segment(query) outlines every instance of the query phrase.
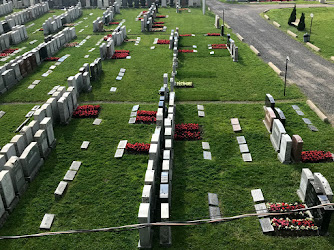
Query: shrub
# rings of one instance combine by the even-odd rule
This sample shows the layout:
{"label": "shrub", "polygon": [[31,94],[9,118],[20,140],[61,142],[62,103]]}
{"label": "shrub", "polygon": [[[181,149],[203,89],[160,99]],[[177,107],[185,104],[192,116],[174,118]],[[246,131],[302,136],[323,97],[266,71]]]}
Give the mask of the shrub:
{"label": "shrub", "polygon": [[288,23],[289,25],[293,24],[291,23],[296,21],[296,4],[293,9],[289,18]]}
{"label": "shrub", "polygon": [[297,27],[297,28],[299,31],[303,31],[305,28],[305,17],[304,13],[302,13],[299,23]]}

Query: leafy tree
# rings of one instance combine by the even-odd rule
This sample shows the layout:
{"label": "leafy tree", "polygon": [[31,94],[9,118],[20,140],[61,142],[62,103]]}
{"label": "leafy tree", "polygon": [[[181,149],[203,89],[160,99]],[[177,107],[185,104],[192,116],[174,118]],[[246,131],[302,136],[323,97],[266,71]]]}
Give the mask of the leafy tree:
{"label": "leafy tree", "polygon": [[288,21],[288,24],[291,25],[291,23],[296,21],[296,5],[295,5],[291,13],[290,17]]}
{"label": "leafy tree", "polygon": [[302,13],[299,23],[297,27],[297,28],[299,31],[303,31],[305,28],[305,17],[304,13]]}

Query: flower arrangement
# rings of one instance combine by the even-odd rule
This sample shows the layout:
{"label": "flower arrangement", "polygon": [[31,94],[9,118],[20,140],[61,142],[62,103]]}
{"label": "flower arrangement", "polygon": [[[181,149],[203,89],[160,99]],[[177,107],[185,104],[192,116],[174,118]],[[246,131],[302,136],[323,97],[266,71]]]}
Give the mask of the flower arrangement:
{"label": "flower arrangement", "polygon": [[152,24],[152,28],[163,28],[165,26],[161,25],[154,24],[153,26]]}
{"label": "flower arrangement", "polygon": [[157,112],[158,111],[150,111],[142,110],[138,110],[137,112],[137,116],[156,116]]}
{"label": "flower arrangement", "polygon": [[76,42],[71,42],[73,43],[67,43],[63,46],[66,47],[74,47],[78,45],[80,43]]}
{"label": "flower arrangement", "polygon": [[178,52],[183,53],[193,53],[193,50],[187,50],[179,49]]}
{"label": "flower arrangement", "polygon": [[213,44],[211,45],[212,49],[227,49],[227,48],[226,44]]}
{"label": "flower arrangement", "polygon": [[283,219],[283,218],[278,219],[274,217],[271,221],[272,226],[276,229],[274,230],[288,230],[293,231],[304,230],[317,231],[319,227],[315,226],[314,222],[311,218],[301,219],[293,219],[287,218]]}
{"label": "flower arrangement", "polygon": [[106,34],[108,35],[104,36],[104,41],[107,41],[109,37],[110,39],[112,36],[112,34]]}
{"label": "flower arrangement", "polygon": [[175,126],[175,130],[174,139],[177,140],[201,140],[201,133],[199,130],[199,125],[197,124],[189,123],[187,124],[176,124]]}
{"label": "flower arrangement", "polygon": [[9,55],[10,54],[11,54],[17,50],[19,50],[17,48],[15,49],[6,49],[1,52],[3,53],[0,53],[0,57],[5,57]]}
{"label": "flower arrangement", "polygon": [[131,144],[132,143],[127,143],[126,148],[127,152],[131,153],[135,153],[140,154],[140,153],[147,154],[149,153],[150,144],[141,143],[137,143]]}
{"label": "flower arrangement", "polygon": [[57,57],[49,57],[44,59],[46,61],[57,61],[61,58]]}
{"label": "flower arrangement", "polygon": [[178,36],[183,37],[192,36],[192,34],[181,34]]}
{"label": "flower arrangement", "polygon": [[98,117],[98,116],[100,109],[100,105],[81,105],[83,106],[78,106],[76,110],[74,112],[72,116],[74,118],[94,118]]}
{"label": "flower arrangement", "polygon": [[147,124],[156,123],[156,113],[158,112],[154,111],[138,110],[137,113],[136,119],[136,123],[142,123]]}
{"label": "flower arrangement", "polygon": [[109,22],[109,25],[118,25],[120,23],[118,22]]}
{"label": "flower arrangement", "polygon": [[154,22],[154,24],[164,24],[164,22]]}
{"label": "flower arrangement", "polygon": [[219,33],[208,33],[205,35],[210,36],[221,36],[221,34]]}
{"label": "flower arrangement", "polygon": [[297,203],[292,204],[286,203],[282,202],[284,203],[266,203],[266,206],[269,212],[273,213],[276,212],[287,212],[298,209],[302,209],[306,207],[305,206],[304,204],[300,204],[296,202]]}
{"label": "flower arrangement", "polygon": [[156,16],[156,18],[166,18],[166,16],[164,15],[158,15],[160,16]]}
{"label": "flower arrangement", "polygon": [[193,87],[193,82],[184,82],[180,81],[175,83],[177,84],[174,86],[179,87]]}
{"label": "flower arrangement", "polygon": [[130,52],[129,54],[129,50],[115,50],[115,52],[113,56],[112,55],[112,59],[123,59],[127,57],[128,55],[129,57]]}
{"label": "flower arrangement", "polygon": [[171,42],[168,40],[158,39],[157,44],[168,44]]}
{"label": "flower arrangement", "polygon": [[322,162],[333,161],[333,156],[331,152],[319,151],[315,150],[313,151],[303,151],[301,154],[301,161],[304,163],[315,163]]}

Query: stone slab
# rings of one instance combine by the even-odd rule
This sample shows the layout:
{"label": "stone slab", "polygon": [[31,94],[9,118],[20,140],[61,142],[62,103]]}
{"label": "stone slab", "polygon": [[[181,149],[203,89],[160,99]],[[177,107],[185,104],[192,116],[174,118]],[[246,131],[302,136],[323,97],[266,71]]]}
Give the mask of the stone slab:
{"label": "stone slab", "polygon": [[310,125],[313,123],[307,118],[302,118],[302,120],[303,120],[305,124]]}
{"label": "stone slab", "polygon": [[132,117],[130,118],[128,123],[130,124],[134,124],[136,121],[136,117]]}
{"label": "stone slab", "polygon": [[68,182],[62,181],[61,180],[57,187],[54,193],[56,199],[62,198],[64,195],[68,186]]}
{"label": "stone slab", "polygon": [[209,206],[209,211],[211,220],[212,219],[221,219],[221,215],[219,207],[213,206]]}
{"label": "stone slab", "polygon": [[234,125],[232,125],[232,128],[234,132],[241,132],[242,130],[240,125],[238,124]]}
{"label": "stone slab", "polygon": [[69,169],[74,171],[78,171],[82,163],[81,161],[73,161]]}
{"label": "stone slab", "polygon": [[128,140],[121,140],[118,145],[117,148],[120,149],[125,149],[127,144]]}
{"label": "stone slab", "polygon": [[51,229],[52,224],[54,220],[55,215],[53,214],[45,214],[42,221],[40,225],[40,229],[49,230]]}
{"label": "stone slab", "polygon": [[239,125],[239,121],[238,118],[231,118],[231,124],[234,125]]}
{"label": "stone slab", "polygon": [[238,144],[246,144],[246,140],[244,136],[238,136],[237,138],[236,136]]}
{"label": "stone slab", "polygon": [[201,117],[205,117],[205,112],[203,111],[198,111],[198,116]]}
{"label": "stone slab", "polygon": [[272,225],[271,224],[270,218],[263,218],[259,220],[260,222],[261,227],[264,234],[266,234],[274,232],[274,229]]}
{"label": "stone slab", "polygon": [[117,149],[114,156],[116,158],[122,158],[122,157],[124,153],[124,149]]}
{"label": "stone slab", "polygon": [[219,206],[218,195],[215,193],[208,193],[208,200],[209,206]]}
{"label": "stone slab", "polygon": [[203,151],[203,158],[206,160],[212,160],[211,152],[207,151]]}
{"label": "stone slab", "polygon": [[90,143],[89,141],[83,141],[82,146],[81,144],[81,149],[87,149]]}
{"label": "stone slab", "polygon": [[210,150],[210,146],[208,142],[202,142],[202,146],[203,150]]}
{"label": "stone slab", "polygon": [[117,91],[117,87],[111,87],[110,90],[110,92],[116,92]]}
{"label": "stone slab", "polygon": [[1,118],[7,113],[5,111],[0,111],[0,118]]}
{"label": "stone slab", "polygon": [[251,190],[251,194],[253,198],[253,201],[257,203],[259,202],[263,202],[264,200],[263,194],[261,189],[253,189],[255,190]]}
{"label": "stone slab", "polygon": [[240,145],[239,146],[240,152],[243,153],[249,153],[249,149],[247,144],[242,144]]}
{"label": "stone slab", "polygon": [[68,170],[65,175],[63,179],[65,181],[73,181],[76,175],[77,171],[72,170]]}
{"label": "stone slab", "polygon": [[308,125],[308,127],[311,131],[316,132],[320,131],[313,125]]}
{"label": "stone slab", "polygon": [[[254,206],[257,214],[268,213],[268,211],[265,203],[258,203],[260,204],[255,204]],[[258,217],[263,217],[266,215],[258,215]]]}
{"label": "stone slab", "polygon": [[134,105],[132,109],[132,112],[138,111],[139,109],[139,105]]}
{"label": "stone slab", "polygon": [[93,125],[100,125],[102,121],[102,119],[96,118],[93,123]]}
{"label": "stone slab", "polygon": [[250,153],[243,153],[242,156],[244,162],[252,162],[252,158]]}
{"label": "stone slab", "polygon": [[292,108],[295,110],[300,110],[299,106],[295,105],[292,105]]}
{"label": "stone slab", "polygon": [[198,112],[199,111],[204,111],[204,106],[202,105],[197,105]]}

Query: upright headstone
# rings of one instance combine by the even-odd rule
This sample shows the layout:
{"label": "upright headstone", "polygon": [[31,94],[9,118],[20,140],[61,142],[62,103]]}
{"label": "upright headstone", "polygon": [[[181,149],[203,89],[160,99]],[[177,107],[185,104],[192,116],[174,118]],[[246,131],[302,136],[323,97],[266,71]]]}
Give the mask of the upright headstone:
{"label": "upright headstone", "polygon": [[50,148],[54,148],[56,144],[56,139],[55,139],[53,127],[51,118],[49,117],[47,117],[43,119],[40,124],[40,128],[45,130],[46,132],[48,144]]}
{"label": "upright headstone", "polygon": [[298,135],[293,135],[292,138],[292,149],[291,153],[292,155],[292,159],[297,163],[299,163],[301,160],[301,155],[303,146],[303,142],[302,138]]}
{"label": "upright headstone", "polygon": [[266,93],[265,100],[265,106],[267,107],[271,107],[273,110],[275,107],[275,101],[273,97],[271,96],[273,95],[267,94]]}
{"label": "upright headstone", "polygon": [[5,206],[5,208],[11,212],[14,208],[14,206],[18,203],[16,202],[15,204],[15,193],[10,174],[8,170],[2,170],[0,173],[0,192],[4,206]]}
{"label": "upright headstone", "polygon": [[274,119],[272,131],[272,134],[270,135],[270,139],[274,148],[277,152],[279,152],[281,143],[281,138],[283,133],[284,134],[286,133],[285,129],[283,125],[280,121],[279,119]]}
{"label": "upright headstone", "polygon": [[287,134],[283,134],[281,140],[280,151],[278,154],[278,158],[280,162],[286,164],[291,162],[291,156],[292,142],[291,137]]}
{"label": "upright headstone", "polygon": [[22,166],[20,162],[18,157],[14,156],[10,158],[4,166],[3,169],[9,171],[13,185],[15,193],[20,196],[21,196],[28,186],[27,182],[25,180],[23,171]]}
{"label": "upright headstone", "polygon": [[[139,242],[138,246],[141,248],[151,248],[152,244],[152,234],[151,227],[145,227],[140,229],[139,230]],[[139,208],[138,217],[138,223],[150,223],[151,221],[150,215],[151,213],[151,208],[149,203],[141,203]]]}
{"label": "upright headstone", "polygon": [[302,202],[305,202],[305,198],[307,189],[307,187],[310,181],[314,181],[314,177],[312,172],[311,170],[307,168],[303,168],[302,171],[301,175],[300,186],[298,190],[297,189],[297,193]]}
{"label": "upright headstone", "polygon": [[34,179],[40,168],[43,165],[44,161],[41,157],[39,152],[39,148],[38,147],[37,142],[31,142],[26,148],[23,152],[19,159],[21,163],[25,177],[30,183],[33,179]]}

